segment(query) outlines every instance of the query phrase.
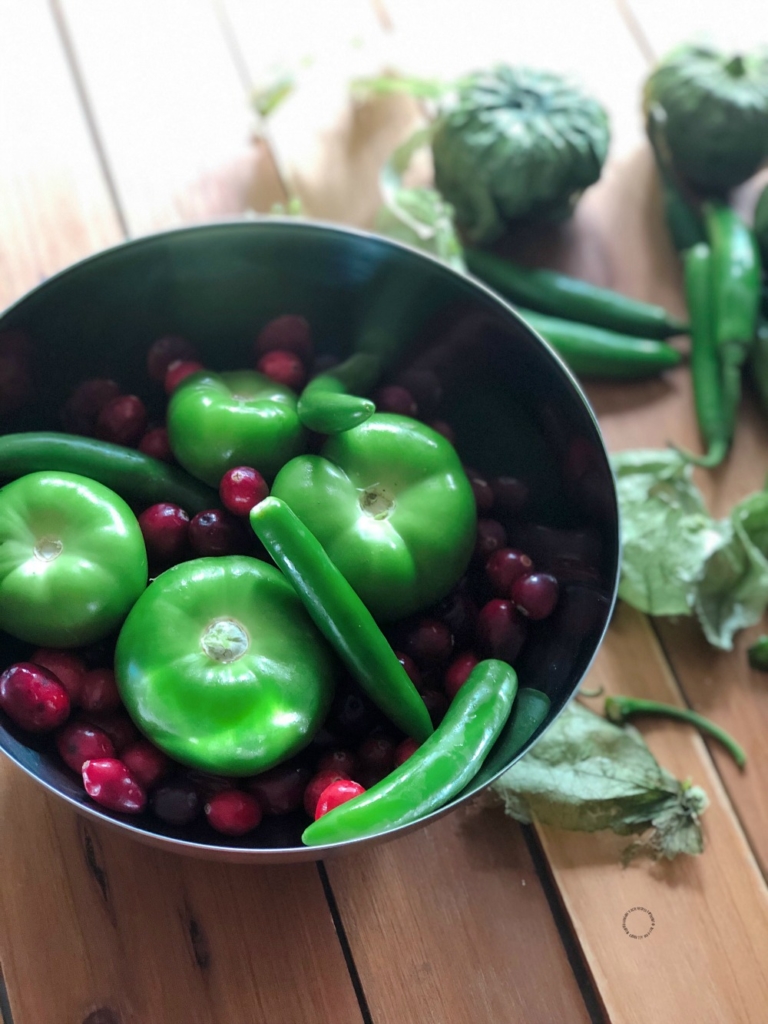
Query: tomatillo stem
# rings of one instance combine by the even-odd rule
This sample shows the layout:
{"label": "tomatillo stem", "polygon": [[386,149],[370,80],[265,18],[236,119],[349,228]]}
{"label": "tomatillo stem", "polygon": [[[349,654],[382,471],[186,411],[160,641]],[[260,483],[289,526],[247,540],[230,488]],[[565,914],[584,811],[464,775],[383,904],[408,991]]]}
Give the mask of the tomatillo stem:
{"label": "tomatillo stem", "polygon": [[605,704],[605,714],[608,719],[617,724],[622,724],[631,716],[637,714],[658,715],[683,721],[695,726],[700,731],[710,735],[719,741],[733,758],[739,768],[744,768],[747,759],[744,750],[730,734],[708,719],[692,710],[651,700],[621,696],[607,697]]}

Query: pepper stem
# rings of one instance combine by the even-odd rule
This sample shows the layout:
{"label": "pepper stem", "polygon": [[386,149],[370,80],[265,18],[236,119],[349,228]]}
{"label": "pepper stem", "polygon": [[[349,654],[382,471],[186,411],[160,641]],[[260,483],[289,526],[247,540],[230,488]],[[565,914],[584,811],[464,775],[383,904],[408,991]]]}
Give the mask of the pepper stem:
{"label": "pepper stem", "polygon": [[737,78],[742,77],[745,73],[745,66],[743,56],[739,54],[735,54],[725,66],[725,71],[732,77]]}
{"label": "pepper stem", "polygon": [[702,455],[696,455],[676,445],[671,445],[672,449],[680,454],[687,462],[703,468],[714,468],[720,465],[727,454],[728,448],[728,442],[723,439],[718,439],[711,443],[706,454]]}
{"label": "pepper stem", "polygon": [[607,718],[616,724],[622,724],[631,716],[637,714],[657,715],[683,721],[696,727],[699,731],[710,735],[719,741],[732,757],[740,769],[744,768],[747,759],[744,750],[730,734],[708,719],[694,711],[656,701],[620,696],[606,697],[605,712]]}

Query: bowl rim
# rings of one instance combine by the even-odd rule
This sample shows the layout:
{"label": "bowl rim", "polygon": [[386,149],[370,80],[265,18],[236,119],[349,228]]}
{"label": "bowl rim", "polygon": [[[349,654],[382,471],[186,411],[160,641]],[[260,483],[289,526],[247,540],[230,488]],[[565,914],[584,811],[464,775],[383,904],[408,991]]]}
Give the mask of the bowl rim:
{"label": "bowl rim", "polygon": [[[591,422],[614,484],[612,495],[617,524],[615,573],[604,625],[595,642],[594,649],[571,694],[544,729],[549,729],[576,697],[582,682],[591,669],[604,640],[616,605],[619,585],[622,543],[618,520],[618,500],[611,461],[597,417],[578,380],[559,354],[506,299],[468,272],[463,273],[437,257],[404,242],[353,226],[289,215],[255,214],[213,220],[155,231],[133,238],[128,238],[87,255],[45,277],[0,312],[0,333],[7,317],[20,311],[44,289],[95,262],[129,249],[134,250],[177,235],[198,234],[226,229],[251,231],[267,226],[361,239],[399,250],[432,264],[443,274],[467,284],[514,319],[544,350],[579,398]],[[316,861],[401,837],[408,832],[429,824],[462,805],[491,785],[525,754],[540,738],[542,731],[538,730],[511,761],[486,782],[473,788],[471,783],[456,797],[443,806],[411,822],[367,836],[324,845],[275,847],[228,846],[192,841],[145,830],[124,816],[110,815],[97,807],[80,802],[37,774],[3,747],[0,751],[27,775],[86,817],[128,834],[146,845],[202,859],[244,863],[278,863]]]}

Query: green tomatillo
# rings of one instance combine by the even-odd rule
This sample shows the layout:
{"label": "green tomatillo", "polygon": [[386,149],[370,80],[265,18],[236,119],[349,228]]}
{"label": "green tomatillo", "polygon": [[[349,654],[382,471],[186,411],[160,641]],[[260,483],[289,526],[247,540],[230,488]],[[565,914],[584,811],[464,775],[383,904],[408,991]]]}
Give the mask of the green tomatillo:
{"label": "green tomatillo", "polygon": [[96,642],[118,627],[147,585],[147,554],[137,518],[122,498],[100,483],[71,473],[35,472],[22,477],[0,489],[0,627],[16,637],[37,645],[72,647]]}
{"label": "green tomatillo", "polygon": [[294,755],[310,742],[329,709],[338,665],[325,641],[310,620],[290,584],[276,568],[247,556],[196,559],[174,566],[153,581],[131,611],[121,631],[116,650],[115,671],[122,698],[133,720],[152,742],[181,763],[206,771],[235,777],[256,774]]}
{"label": "green tomatillo", "polygon": [[329,557],[379,621],[391,621],[427,607],[447,594],[466,569],[475,542],[476,512],[473,492],[455,450],[443,436],[409,417],[376,413],[364,424],[329,438],[319,456],[303,455],[286,464],[275,479],[271,494],[285,502],[322,544]]}
{"label": "green tomatillo", "polygon": [[242,465],[252,465],[270,480],[284,463],[303,450],[304,432],[297,414],[297,397],[292,390],[255,371],[239,371],[219,373],[201,371],[187,377],[174,392],[169,403],[167,421],[171,447],[180,464],[194,476],[216,487],[227,469]]}

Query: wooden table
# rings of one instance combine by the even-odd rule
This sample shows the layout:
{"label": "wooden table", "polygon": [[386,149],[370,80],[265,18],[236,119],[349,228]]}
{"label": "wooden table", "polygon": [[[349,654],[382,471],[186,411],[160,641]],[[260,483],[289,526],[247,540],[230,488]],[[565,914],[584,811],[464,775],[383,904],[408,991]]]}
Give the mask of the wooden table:
{"label": "wooden table", "polygon": [[[4,1020],[24,1024],[576,1024],[595,1020],[619,1024],[763,1024],[768,1018],[768,896],[763,872],[768,862],[768,683],[748,668],[743,650],[757,629],[742,637],[734,654],[713,653],[690,623],[657,623],[621,606],[590,678],[590,685],[692,705],[734,732],[749,752],[750,767],[741,775],[718,748],[681,727],[653,723],[643,730],[657,757],[674,773],[703,785],[712,800],[704,819],[707,852],[698,858],[620,868],[615,838],[522,829],[497,811],[473,806],[395,843],[325,865],[253,869],[202,863],[161,855],[83,821],[4,761],[0,766],[0,819],[3,823],[0,954],[8,995],[1,1000]],[[290,189],[312,215],[366,225],[376,207],[376,167],[418,116],[407,100],[351,107],[345,83],[388,63],[415,74],[449,75],[500,58],[577,72],[613,113],[614,148],[601,182],[586,195],[572,224],[527,243],[526,255],[683,312],[679,266],[664,233],[656,181],[641,129],[637,98],[648,60],[688,33],[710,28],[728,43],[768,38],[764,0],[697,3],[687,0],[542,0],[526,5],[490,0],[334,0],[333,4],[220,0],[0,0],[0,303],[8,303],[52,271],[129,235],[269,207]],[[683,370],[647,384],[589,387],[610,448],[697,443],[688,374]],[[768,430],[748,400],[728,466],[699,481],[718,513],[763,482],[768,466]],[[250,139],[248,93],[281,60],[294,66],[304,57],[299,90],[273,118],[270,147]],[[748,209],[755,189],[745,188],[738,199]]]}

